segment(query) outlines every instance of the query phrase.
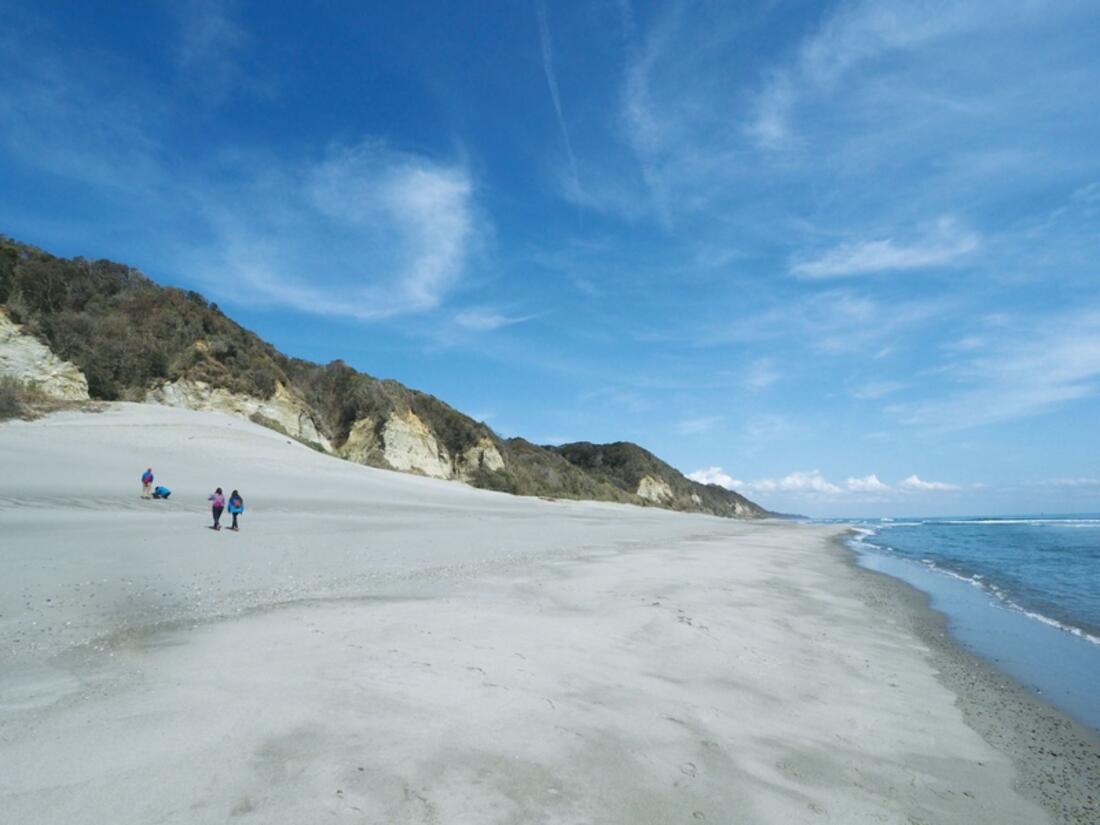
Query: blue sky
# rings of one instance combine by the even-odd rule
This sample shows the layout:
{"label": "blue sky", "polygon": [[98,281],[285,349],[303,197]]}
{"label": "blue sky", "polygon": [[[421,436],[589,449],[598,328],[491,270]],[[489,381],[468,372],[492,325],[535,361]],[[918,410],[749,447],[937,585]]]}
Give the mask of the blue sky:
{"label": "blue sky", "polygon": [[689,474],[732,486],[770,507],[816,515],[1100,511],[1100,5],[1083,2],[680,2],[318,3],[305,10],[271,3],[14,3],[0,2],[0,231],[59,254],[124,260],[161,282],[202,290],[235,318],[291,354],[320,361],[342,358],[357,368],[431,392],[507,435],[545,441],[634,439]]}

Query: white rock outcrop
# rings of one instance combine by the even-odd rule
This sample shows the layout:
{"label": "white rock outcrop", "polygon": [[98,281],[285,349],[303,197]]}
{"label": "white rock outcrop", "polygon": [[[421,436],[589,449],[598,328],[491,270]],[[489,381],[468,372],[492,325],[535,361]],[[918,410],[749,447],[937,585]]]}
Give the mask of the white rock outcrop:
{"label": "white rock outcrop", "polygon": [[640,481],[636,493],[640,497],[658,503],[664,503],[673,499],[674,495],[670,485],[665,481],[645,474]]}
{"label": "white rock outcrop", "polygon": [[5,310],[0,307],[0,376],[10,377],[30,386],[51,397],[63,400],[84,401],[89,399],[88,384],[85,376],[75,365],[59,358],[46,346],[33,336],[22,331],[22,327],[12,321]]}
{"label": "white rock outcrop", "polygon": [[733,504],[733,510],[736,517],[743,518],[758,518],[761,514],[746,504],[740,501],[735,501]]}
{"label": "white rock outcrop", "polygon": [[145,398],[146,402],[201,411],[221,412],[247,418],[257,414],[275,422],[293,437],[317,444],[329,452],[333,451],[330,442],[319,430],[311,414],[303,402],[292,394],[281,384],[277,384],[274,394],[268,399],[261,399],[212,386],[202,380],[180,379],[162,385],[148,392]]}
{"label": "white rock outcrop", "polygon": [[412,411],[395,412],[383,420],[368,417],[357,420],[351,428],[345,443],[338,448],[337,453],[342,457],[358,463],[387,466],[396,470],[419,473],[431,477],[469,481],[481,467],[492,471],[504,469],[505,462],[493,441],[487,436],[454,457],[439,441],[431,429]]}
{"label": "white rock outcrop", "polygon": [[383,458],[390,467],[397,470],[418,472],[429,477],[440,478],[453,478],[454,470],[451,458],[446,449],[438,443],[432,430],[410,410],[403,413],[395,413],[388,418],[382,430]]}
{"label": "white rock outcrop", "polygon": [[465,450],[458,458],[455,463],[455,476],[464,481],[470,480],[478,470],[498,471],[505,469],[505,462],[496,446],[490,438],[484,437],[475,444]]}

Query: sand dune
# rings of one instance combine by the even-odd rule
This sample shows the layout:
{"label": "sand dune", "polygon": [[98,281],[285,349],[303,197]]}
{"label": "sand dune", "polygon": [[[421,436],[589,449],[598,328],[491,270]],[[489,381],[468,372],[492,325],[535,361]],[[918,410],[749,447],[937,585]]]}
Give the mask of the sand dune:
{"label": "sand dune", "polygon": [[[1047,815],[1013,789],[1013,765],[965,724],[952,693],[937,681],[927,650],[891,613],[870,606],[829,540],[837,528],[742,522],[623,506],[524,499],[343,463],[235,418],[148,406],[116,405],[99,414],[71,413],[0,425],[0,657],[0,821],[16,823],[328,822],[529,823],[813,822],[1038,823]],[[249,505],[240,534],[209,531],[205,496],[216,486],[240,488]],[[140,501],[138,475],[149,464],[175,493],[169,502]]]}

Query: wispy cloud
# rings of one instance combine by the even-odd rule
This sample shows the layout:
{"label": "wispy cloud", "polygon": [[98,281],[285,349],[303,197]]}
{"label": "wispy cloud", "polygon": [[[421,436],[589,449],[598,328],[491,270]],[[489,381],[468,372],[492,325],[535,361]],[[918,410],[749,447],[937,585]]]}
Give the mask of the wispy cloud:
{"label": "wispy cloud", "polygon": [[570,183],[578,198],[583,197],[578,166],[563,111],[557,76],[554,65],[552,42],[545,0],[537,0],[536,5],[543,68],[549,92],[556,116],[568,162],[571,175]]}
{"label": "wispy cloud", "polygon": [[[697,187],[701,170],[693,167],[707,161],[696,145],[699,138],[695,93],[676,81],[691,57],[678,51],[678,37],[683,36],[684,4],[673,4],[666,7],[647,31],[640,36],[632,13],[625,12],[623,18],[628,50],[618,115],[618,128],[636,160],[650,214],[666,229],[671,227],[675,212],[696,210],[701,205]],[[680,192],[692,193],[687,201],[677,197]],[[668,93],[669,87],[675,89],[673,96]]]}
{"label": "wispy cloud", "polygon": [[908,385],[904,382],[889,379],[883,380],[867,382],[855,388],[852,392],[853,397],[862,400],[876,400],[885,396],[899,391]]}
{"label": "wispy cloud", "polygon": [[902,54],[985,25],[998,13],[992,7],[999,6],[1002,13],[1016,14],[1036,5],[993,1],[986,5],[945,2],[919,3],[884,3],[856,0],[838,4],[802,42],[789,63],[771,71],[756,97],[754,117],[746,129],[765,149],[781,147],[792,139],[796,127],[791,123],[796,106],[808,99],[827,97],[844,90],[842,81],[852,70],[885,54]]}
{"label": "wispy cloud", "polygon": [[455,322],[461,327],[468,330],[479,332],[487,332],[529,321],[538,316],[532,315],[515,316],[504,314],[498,310],[486,307],[478,307],[459,311],[454,317]]}
{"label": "wispy cloud", "polygon": [[979,237],[974,233],[960,229],[954,220],[945,218],[938,221],[933,229],[922,237],[907,243],[899,243],[893,238],[841,244],[815,258],[801,261],[792,265],[790,270],[795,276],[808,279],[824,279],[848,277],[890,271],[925,269],[949,264],[977,249],[979,245]]}
{"label": "wispy cloud", "polygon": [[236,282],[254,291],[256,298],[311,313],[378,319],[435,309],[457,285],[479,234],[472,179],[465,168],[390,148],[378,140],[367,140],[353,146],[333,147],[322,161],[274,174],[266,170],[246,185],[207,198],[208,215],[219,234],[220,245],[204,263],[220,289]]}
{"label": "wispy cloud", "polygon": [[1043,480],[1035,483],[1035,486],[1063,488],[1077,488],[1100,487],[1100,478],[1092,477],[1066,477]]}
{"label": "wispy cloud", "polygon": [[1089,310],[1045,320],[1037,325],[1029,318],[1010,328],[997,330],[997,339],[990,338],[985,349],[969,358],[945,365],[941,371],[959,388],[921,402],[895,405],[888,410],[906,423],[937,431],[959,430],[1043,413],[1067,403],[1100,394],[1100,310]]}
{"label": "wispy cloud", "polygon": [[796,340],[807,342],[813,350],[830,354],[879,352],[896,338],[910,334],[932,319],[943,317],[952,307],[952,298],[915,298],[887,302],[854,289],[838,288],[783,301],[754,313],[723,321],[721,325],[700,333],[693,330],[696,343],[703,347]]}
{"label": "wispy cloud", "polygon": [[644,413],[653,410],[656,405],[653,393],[644,393],[616,388],[602,387],[601,388],[583,393],[579,396],[578,401],[583,405],[593,405],[595,401],[603,408],[610,404],[635,414]]}
{"label": "wispy cloud", "polygon": [[269,90],[259,72],[243,63],[252,43],[252,37],[233,15],[234,3],[220,0],[184,0],[172,6],[179,23],[179,38],[175,51],[179,82],[202,99],[219,104],[238,92],[259,93]]}
{"label": "wispy cloud", "polygon": [[705,416],[687,419],[679,422],[676,427],[677,432],[683,435],[695,435],[710,432],[719,424],[724,420],[724,416]]}
{"label": "wispy cloud", "polygon": [[78,52],[84,63],[78,72],[67,58],[68,52],[50,38],[36,39],[29,29],[25,31],[5,17],[6,29],[0,28],[0,74],[5,78],[0,91],[0,147],[12,158],[53,176],[113,191],[146,194],[164,183],[162,143],[154,134],[165,113],[164,103],[141,86],[124,87],[125,93],[104,96],[101,90],[117,86],[116,76],[127,69],[116,60],[93,60],[89,54]]}
{"label": "wispy cloud", "polygon": [[750,363],[745,371],[743,380],[746,387],[751,390],[758,391],[770,387],[781,379],[782,373],[777,367],[774,359],[769,357],[757,358]]}

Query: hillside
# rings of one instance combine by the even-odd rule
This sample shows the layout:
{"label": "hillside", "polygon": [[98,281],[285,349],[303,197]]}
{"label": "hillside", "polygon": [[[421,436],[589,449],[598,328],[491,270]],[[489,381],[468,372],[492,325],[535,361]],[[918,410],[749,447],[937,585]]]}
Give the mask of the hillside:
{"label": "hillside", "polygon": [[539,446],[518,438],[506,439],[433,396],[357,371],[341,361],[321,365],[287,356],[236,323],[198,293],[157,285],[133,268],[113,262],[60,258],[0,236],[0,376],[56,398],[136,401],[235,414],[284,433],[321,450],[362,464],[463,481],[474,486],[524,495],[614,501],[734,517],[763,517],[766,511],[736,493],[692,480],[635,444]]}
{"label": "hillside", "polygon": [[684,477],[681,473],[649,452],[633,443],[619,442],[604,445],[578,442],[549,448],[591,477],[605,482],[627,493],[633,493],[666,508],[681,510],[697,510],[736,517],[753,517],[760,508],[746,498],[716,485],[704,485]]}

